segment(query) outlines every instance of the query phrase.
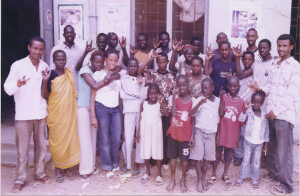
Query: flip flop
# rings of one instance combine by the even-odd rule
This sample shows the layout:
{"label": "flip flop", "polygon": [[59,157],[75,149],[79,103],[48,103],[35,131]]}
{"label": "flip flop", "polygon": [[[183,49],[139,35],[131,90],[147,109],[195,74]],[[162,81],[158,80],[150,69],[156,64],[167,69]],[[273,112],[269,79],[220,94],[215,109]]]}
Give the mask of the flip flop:
{"label": "flip flop", "polygon": [[156,178],[155,185],[158,186],[164,185],[163,184],[163,180],[161,176],[157,176]]}
{"label": "flip flop", "polygon": [[93,170],[92,174],[98,174],[99,173],[99,169],[95,167],[94,172]]}
{"label": "flip flop", "polygon": [[89,179],[88,175],[81,175],[80,178],[82,181],[90,181],[90,177]]}
{"label": "flip flop", "polygon": [[112,176],[116,177],[116,176],[114,172],[111,171],[105,174],[108,179],[112,179]]}
{"label": "flip flop", "polygon": [[208,183],[206,183],[210,186],[212,186],[216,180],[216,178],[217,177],[213,176],[208,180]]}
{"label": "flip flop", "polygon": [[62,179],[63,174],[61,172],[60,175],[55,175],[54,178],[55,176],[55,181],[59,183],[65,182],[64,181],[63,177]]}
{"label": "flip flop", "polygon": [[132,178],[136,178],[139,177],[140,171],[141,170],[136,170],[138,171],[132,171]]}
{"label": "flip flop", "polygon": [[76,179],[76,177],[74,173],[72,172],[65,173],[66,177],[67,176],[70,181],[72,181]]}
{"label": "flip flop", "polygon": [[52,180],[49,176],[45,175],[45,176],[39,179],[36,178],[36,180],[37,180],[43,183],[44,184],[48,184],[52,183]]}
{"label": "flip flop", "polygon": [[[115,175],[120,175],[120,170],[118,166],[117,168],[113,168],[112,171]],[[114,172],[119,172],[117,174]]]}
{"label": "flip flop", "polygon": [[235,181],[234,185],[240,187],[243,183],[244,182],[243,179],[239,178]]}
{"label": "flip flop", "polygon": [[24,184],[18,183],[14,183],[14,186],[12,188],[12,192],[15,193],[19,193],[23,188]]}
{"label": "flip flop", "polygon": [[145,174],[141,177],[140,181],[143,183],[149,182],[148,181],[150,178],[151,177],[146,174]]}
{"label": "flip flop", "polygon": [[122,173],[127,173],[128,169],[127,167],[122,166],[121,169]]}
{"label": "flip flop", "polygon": [[230,186],[231,184],[231,183],[228,176],[223,176],[222,174],[222,180],[225,182],[225,186]]}
{"label": "flip flop", "polygon": [[283,189],[284,188],[279,187],[275,187],[271,192],[272,194],[277,195],[284,195],[288,193]]}
{"label": "flip flop", "polygon": [[257,180],[252,180],[251,183],[252,188],[259,188],[259,184]]}

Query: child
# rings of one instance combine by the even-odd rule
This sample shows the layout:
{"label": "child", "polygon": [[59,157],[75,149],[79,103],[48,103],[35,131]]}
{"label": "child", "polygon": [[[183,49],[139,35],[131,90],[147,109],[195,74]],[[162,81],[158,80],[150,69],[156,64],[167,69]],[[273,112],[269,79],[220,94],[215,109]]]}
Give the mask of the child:
{"label": "child", "polygon": [[229,93],[225,93],[221,86],[220,93],[220,104],[219,108],[220,120],[220,129],[217,133],[217,139],[216,160],[213,166],[213,173],[211,178],[208,182],[209,185],[212,185],[216,180],[216,170],[221,158],[222,152],[224,148],[224,158],[225,162],[223,176],[222,174],[222,179],[227,187],[231,184],[228,176],[227,175],[230,163],[231,163],[233,154],[235,148],[238,144],[238,138],[241,124],[238,120],[240,114],[244,109],[244,100],[239,97],[237,92],[240,86],[239,83],[239,78],[236,76],[232,76],[228,78],[228,82],[227,86]]}
{"label": "child", "polygon": [[188,168],[189,152],[189,144],[191,137],[192,130],[191,119],[189,113],[195,100],[196,99],[188,94],[189,90],[189,86],[188,79],[185,75],[179,75],[176,80],[176,84],[180,95],[177,95],[177,91],[175,89],[172,98],[173,99],[169,99],[169,106],[172,112],[172,116],[171,125],[167,133],[168,135],[168,151],[167,156],[171,159],[170,163],[171,169],[171,181],[168,187],[167,186],[167,191],[173,191],[175,185],[175,181],[176,159],[179,158],[182,163],[182,178],[180,183],[181,185],[181,192],[187,192],[186,179],[186,173]]}
{"label": "child", "polygon": [[140,155],[142,159],[145,159],[146,169],[146,173],[141,177],[140,181],[144,183],[148,181],[151,175],[150,170],[150,159],[151,157],[156,160],[157,166],[157,175],[155,184],[158,186],[163,184],[161,172],[161,165],[163,157],[163,140],[162,121],[160,117],[160,109],[162,109],[166,117],[170,116],[166,106],[166,105],[161,96],[159,98],[159,86],[155,83],[150,83],[148,90],[148,100],[144,101],[141,105],[140,110],[141,114],[140,129],[138,130],[136,139],[138,143],[140,138]]}
{"label": "child", "polygon": [[203,60],[201,57],[197,56],[196,56],[192,59],[191,63],[192,62],[191,66],[192,72],[188,77],[189,81],[189,91],[190,95],[196,98],[197,98],[202,95],[201,86],[202,81],[209,77],[210,76],[203,75],[202,70],[203,64]]}
{"label": "child", "polygon": [[[167,66],[169,61],[168,59],[168,55],[163,52],[157,53],[155,50],[150,57],[145,63],[140,66],[138,72],[142,72],[145,68],[150,63],[155,59],[157,59],[158,70],[157,71],[146,69],[151,74],[152,78],[151,82],[157,83],[159,87],[160,93],[160,95],[165,99],[163,100],[168,101],[171,94],[173,90],[176,86],[175,78],[171,73],[167,71]],[[169,164],[169,160],[167,156],[167,149],[168,139],[167,132],[170,126],[170,122],[171,118],[170,116],[168,117],[165,116],[163,111],[161,109],[161,115],[163,128],[164,152],[164,158],[162,161],[162,165],[164,169],[169,169],[168,162]]]}
{"label": "child", "polygon": [[[125,140],[122,146],[123,153],[125,162],[121,169],[125,174],[131,167],[131,157],[133,146],[135,130],[138,127],[140,115],[140,106],[143,101],[147,98],[147,91],[149,83],[150,83],[151,77],[146,77],[145,81],[140,81],[143,83],[139,83],[137,75],[138,65],[138,61],[134,58],[130,58],[128,62],[128,67],[127,72],[128,70],[129,75],[124,75],[121,79],[121,85],[120,96],[123,101],[124,126],[124,136]],[[135,164],[132,173],[132,177],[137,177],[140,172],[139,167],[139,163],[144,163],[144,160],[140,158],[140,147],[139,143],[136,143]]]}
{"label": "child", "polygon": [[[190,159],[196,160],[197,184],[196,190],[199,192],[207,191],[209,188],[205,181],[205,177],[208,167],[209,161],[215,161],[215,137],[217,130],[218,124],[220,121],[219,115],[219,111],[220,99],[213,95],[214,86],[214,82],[211,78],[207,78],[202,81],[201,87],[203,96],[199,97],[193,105],[193,107],[189,114],[191,116],[195,116],[195,127],[192,133],[190,144],[192,146],[191,150]],[[201,176],[201,166],[200,162],[203,158],[202,177]]]}
{"label": "child", "polygon": [[[239,179],[237,179],[234,185],[239,186],[243,185],[243,180],[248,177],[252,178],[251,184],[253,188],[259,188],[259,184],[257,180],[259,179],[260,163],[262,148],[266,154],[267,148],[267,143],[269,140],[269,132],[266,116],[267,112],[261,108],[262,105],[266,96],[264,92],[260,90],[256,92],[252,95],[251,104],[246,101],[244,109],[239,118],[239,122],[243,122],[247,121],[246,126],[244,137],[245,137],[244,143],[243,154],[243,161],[241,166],[240,171]],[[251,160],[251,165],[249,164]]]}
{"label": "child", "polygon": [[170,62],[170,71],[177,73],[177,77],[179,75],[185,75],[187,71],[191,69],[192,60],[195,56],[194,46],[193,48],[193,46],[189,44],[184,46],[184,48],[179,45],[181,45],[181,43],[180,41],[177,45],[175,40],[174,40],[172,45],[174,53],[171,58],[176,58],[177,55],[174,55],[178,52],[177,51],[182,49],[183,48],[183,53],[185,60],[182,62],[178,62],[174,61],[174,60]]}

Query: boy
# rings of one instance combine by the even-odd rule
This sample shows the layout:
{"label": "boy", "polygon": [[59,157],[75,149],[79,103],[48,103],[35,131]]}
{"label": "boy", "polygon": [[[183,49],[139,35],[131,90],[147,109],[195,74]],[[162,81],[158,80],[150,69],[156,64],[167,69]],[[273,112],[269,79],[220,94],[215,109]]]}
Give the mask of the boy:
{"label": "boy", "polygon": [[[214,57],[213,55],[212,59],[220,59],[221,57],[221,42],[223,41],[227,41],[228,43],[228,40],[227,35],[223,32],[221,32],[217,35],[216,40],[217,45],[218,43],[218,48],[213,50]],[[234,61],[234,57],[232,49],[230,49],[230,58],[233,62]]]}
{"label": "boy", "polygon": [[[154,50],[153,52],[148,60],[143,64],[139,67],[138,72],[142,72],[145,68],[147,66],[155,59],[157,63],[158,67],[157,71],[146,69],[146,71],[150,72],[152,78],[151,82],[157,83],[159,87],[161,95],[167,103],[168,101],[174,88],[176,88],[175,78],[171,73],[167,71],[167,66],[169,62],[167,53],[162,52],[158,53]],[[168,169],[169,158],[167,156],[167,148],[168,138],[167,134],[166,134],[170,126],[170,124],[171,116],[167,117],[165,116],[163,111],[161,110],[162,117],[163,133],[163,140],[164,150],[163,148],[164,159],[162,160],[162,164],[164,168],[164,169]]]}
{"label": "boy", "polygon": [[224,92],[228,92],[227,85],[227,80],[228,74],[232,73],[233,75],[236,71],[236,63],[233,62],[230,58],[231,46],[229,42],[227,41],[221,41],[220,46],[221,58],[211,60],[214,55],[213,53],[213,49],[210,48],[212,47],[207,47],[207,51],[205,64],[204,69],[204,75],[210,76],[213,80],[215,85],[215,88],[213,94],[218,97],[220,92],[221,87],[226,91]]}
{"label": "boy", "polygon": [[[209,188],[205,182],[205,178],[208,167],[209,161],[215,161],[215,137],[217,130],[218,123],[220,122],[219,113],[220,98],[213,96],[214,85],[214,81],[210,78],[205,78],[201,84],[201,89],[203,96],[200,96],[193,104],[192,109],[189,114],[191,116],[195,116],[195,127],[192,133],[190,144],[192,146],[191,150],[190,159],[196,160],[197,183],[196,190],[199,192],[207,191]],[[203,158],[202,173],[201,177],[201,164],[200,162]]]}
{"label": "boy", "polygon": [[211,178],[208,182],[211,186],[216,180],[216,170],[221,158],[222,152],[224,148],[224,158],[225,162],[223,176],[222,174],[222,179],[225,183],[225,186],[229,186],[231,183],[227,174],[232,158],[235,147],[238,145],[238,138],[241,124],[238,120],[241,113],[244,109],[244,100],[238,96],[238,90],[240,86],[239,83],[239,78],[236,76],[232,76],[228,78],[228,82],[227,86],[230,93],[226,93],[221,87],[220,92],[220,104],[219,108],[220,122],[220,128],[217,133],[217,142],[216,157],[216,161],[214,161],[213,169],[213,173]]}

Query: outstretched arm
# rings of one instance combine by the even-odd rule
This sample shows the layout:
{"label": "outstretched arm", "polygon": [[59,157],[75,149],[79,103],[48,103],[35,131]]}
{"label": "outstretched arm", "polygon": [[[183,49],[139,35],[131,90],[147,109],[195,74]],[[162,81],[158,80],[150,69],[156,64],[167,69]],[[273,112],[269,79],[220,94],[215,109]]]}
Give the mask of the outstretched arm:
{"label": "outstretched arm", "polygon": [[126,37],[123,37],[123,35],[121,40],[119,40],[119,43],[123,52],[123,53],[122,61],[127,68],[128,65],[128,61],[129,59],[128,54],[126,50]]}
{"label": "outstretched arm", "polygon": [[211,43],[209,47],[206,46],[206,49],[207,53],[205,57],[205,62],[203,74],[209,76],[210,76],[213,70],[212,66],[212,62],[211,60],[214,55],[213,53],[213,49],[211,47]]}
{"label": "outstretched arm", "polygon": [[157,54],[159,53],[153,50],[153,52],[149,59],[140,66],[138,70],[139,73],[143,73],[141,72],[144,71],[144,70],[147,66],[151,64],[151,61],[152,63],[154,59],[160,56],[160,55]]}
{"label": "outstretched arm", "polygon": [[87,40],[86,45],[86,46],[85,50],[83,54],[77,63],[75,67],[75,70],[78,71],[82,68],[82,65],[85,58],[87,54],[95,49],[96,48],[92,48],[92,39],[90,44],[89,45]]}

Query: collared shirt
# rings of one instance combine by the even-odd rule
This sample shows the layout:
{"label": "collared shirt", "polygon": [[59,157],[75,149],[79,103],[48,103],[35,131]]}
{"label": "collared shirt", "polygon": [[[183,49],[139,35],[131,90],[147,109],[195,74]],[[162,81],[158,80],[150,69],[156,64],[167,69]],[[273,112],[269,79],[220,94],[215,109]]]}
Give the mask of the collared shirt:
{"label": "collared shirt", "polygon": [[83,54],[84,50],[77,45],[75,44],[70,48],[63,43],[58,45],[57,45],[52,48],[50,56],[50,69],[53,70],[55,69],[55,65],[53,61],[53,53],[57,50],[63,50],[66,54],[67,61],[66,62],[65,68],[70,68],[74,76],[74,80],[76,89],[78,89],[78,71],[75,70],[75,67],[77,63]]}
{"label": "collared shirt", "polygon": [[271,65],[271,68],[266,85],[265,87],[262,87],[262,90],[266,92],[268,96],[268,100],[266,104],[268,114],[272,109],[277,119],[284,120],[291,123],[291,124],[296,125],[297,119],[296,119],[298,111],[299,87],[299,62],[292,57],[291,57],[281,62],[281,65],[277,65],[277,63],[280,59],[275,60]]}
{"label": "collared shirt", "polygon": [[[47,104],[45,99],[41,95],[42,76],[41,72],[46,70],[48,66],[44,61],[40,60],[38,70],[36,68],[32,63],[28,55],[27,57],[24,58],[13,63],[11,67],[10,72],[4,84],[4,88],[5,92],[9,95],[14,95],[15,105],[15,109],[16,113],[15,116],[15,120],[27,120],[42,119],[46,117],[47,113]],[[25,80],[30,78],[24,86],[18,87],[17,84],[18,79],[22,79],[25,75]]]}

